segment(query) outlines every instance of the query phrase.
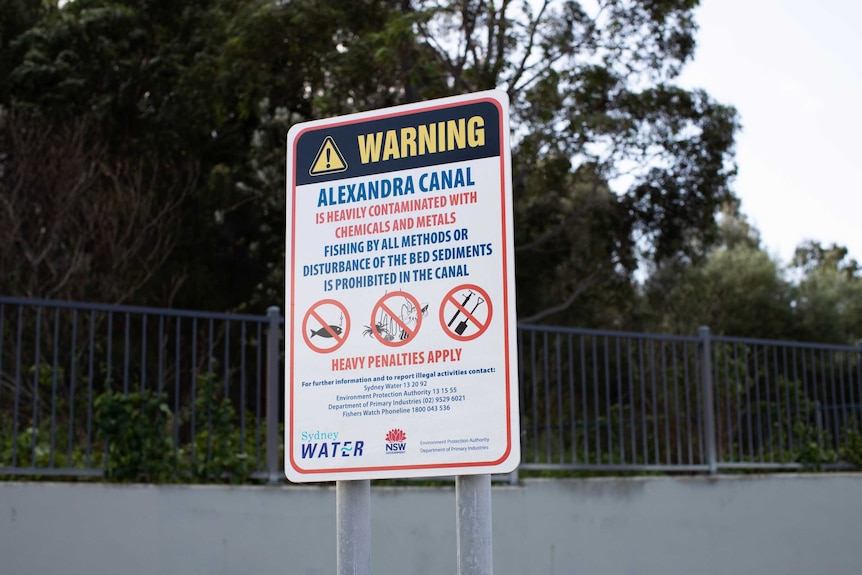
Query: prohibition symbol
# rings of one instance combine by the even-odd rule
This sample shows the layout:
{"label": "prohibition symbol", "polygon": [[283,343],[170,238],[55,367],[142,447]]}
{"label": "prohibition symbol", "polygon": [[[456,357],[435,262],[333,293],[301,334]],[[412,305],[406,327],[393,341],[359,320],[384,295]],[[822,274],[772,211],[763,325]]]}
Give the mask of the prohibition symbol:
{"label": "prohibition symbol", "polygon": [[350,317],[344,305],[334,299],[325,299],[314,303],[305,314],[302,325],[303,338],[308,346],[313,350],[319,353],[330,353],[340,348],[345,342],[350,330]]}
{"label": "prohibition symbol", "polygon": [[374,305],[371,318],[372,326],[371,331],[379,342],[390,347],[398,347],[409,343],[416,335],[421,327],[422,319],[422,309],[417,299],[409,293],[402,291],[395,291],[385,295]]}
{"label": "prohibition symbol", "polygon": [[486,331],[491,322],[493,309],[490,298],[485,290],[473,284],[463,284],[449,291],[443,299],[439,313],[439,319],[445,333],[456,340],[465,341],[476,339]]}

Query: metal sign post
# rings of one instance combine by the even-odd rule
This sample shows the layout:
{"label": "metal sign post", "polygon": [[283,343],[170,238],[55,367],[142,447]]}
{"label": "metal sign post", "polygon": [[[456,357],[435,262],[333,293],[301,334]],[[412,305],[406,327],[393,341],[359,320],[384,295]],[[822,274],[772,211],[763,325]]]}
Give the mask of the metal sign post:
{"label": "metal sign post", "polygon": [[490,474],[477,475],[456,477],[456,501],[457,515],[456,522],[458,575],[493,575],[492,546],[491,480]]}
{"label": "metal sign post", "polygon": [[511,472],[520,461],[512,201],[508,98],[502,91],[489,91],[294,125],[287,136],[285,474],[294,482],[337,481],[339,534],[351,539],[339,544],[339,562],[361,570],[367,558],[357,554],[354,542],[368,541],[365,495],[356,495],[354,482],[387,478],[459,476],[458,486],[474,510],[458,521],[466,530],[464,557],[478,556],[476,542],[491,541],[470,525],[478,504],[490,503],[490,482],[485,496],[475,496],[472,477]]}
{"label": "metal sign post", "polygon": [[371,561],[370,480],[357,480],[355,481],[336,481],[337,560],[337,575],[371,575]]}

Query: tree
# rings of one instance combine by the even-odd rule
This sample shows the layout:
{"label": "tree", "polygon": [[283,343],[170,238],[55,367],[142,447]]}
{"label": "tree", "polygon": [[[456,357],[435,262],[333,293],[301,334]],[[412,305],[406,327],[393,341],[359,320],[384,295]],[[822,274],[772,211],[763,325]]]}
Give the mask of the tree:
{"label": "tree", "polygon": [[862,270],[856,260],[850,257],[847,248],[836,244],[826,247],[815,241],[807,241],[798,246],[790,268],[799,278],[794,294],[793,309],[796,320],[796,338],[805,341],[815,341],[855,345],[862,339]]}
{"label": "tree", "polygon": [[[89,125],[95,124],[105,161],[114,166],[135,166],[145,157],[149,172],[164,183],[175,181],[180,186],[138,187],[137,193],[154,195],[137,200],[171,207],[171,253],[144,290],[142,285],[133,285],[136,302],[228,309],[245,300],[257,278],[249,271],[243,248],[249,243],[236,235],[244,233],[244,217],[231,217],[251,200],[237,195],[235,189],[218,185],[223,166],[243,164],[253,123],[237,113],[231,89],[214,90],[224,81],[223,53],[230,21],[226,9],[236,10],[244,4],[212,1],[193,3],[178,11],[172,2],[78,0],[44,16],[37,25],[19,37],[15,45],[24,56],[10,75],[10,107],[57,125],[75,124],[86,117]],[[93,198],[94,203],[111,203],[111,197]],[[183,290],[176,290],[178,278],[185,278]],[[196,177],[188,183],[189,166]]]}
{"label": "tree", "polygon": [[705,256],[693,260],[683,256],[667,260],[652,270],[643,288],[642,327],[647,330],[693,335],[701,325],[709,326],[713,332],[720,335],[780,339],[790,339],[794,323],[791,309],[792,285],[785,277],[780,263],[762,249],[758,231],[750,225],[740,212],[738,201],[724,205],[719,218],[718,240]]}
{"label": "tree", "polygon": [[151,154],[134,159],[117,159],[110,156],[98,123],[86,116],[63,124],[53,124],[32,114],[0,112],[0,146],[2,165],[0,172],[0,292],[30,297],[87,300],[116,303],[128,301],[142,290],[161,270],[173,247],[178,206],[189,192],[196,178],[195,164],[189,161],[180,166],[175,160],[171,171],[163,171],[166,161]]}
{"label": "tree", "polygon": [[5,79],[0,84],[0,107],[8,102],[9,94],[9,86],[6,80],[11,72],[20,62],[22,55],[15,45],[15,40],[31,28],[47,13],[56,9],[56,2],[51,1],[17,0],[0,0],[0,12],[3,16],[0,20],[0,78]]}
{"label": "tree", "polygon": [[[531,319],[599,323],[582,308],[588,294],[607,294],[611,290],[624,300],[632,291],[630,279],[641,255],[657,262],[680,253],[701,257],[716,238],[716,214],[721,205],[733,198],[727,183],[734,173],[732,157],[736,118],[734,109],[715,103],[702,91],[689,92],[669,84],[694,50],[693,1],[606,0],[594,3],[545,1],[537,3],[465,1],[455,2],[407,2],[404,16],[412,15],[418,51],[454,93],[498,87],[509,92],[513,111],[516,230],[519,273],[519,316]],[[430,97],[407,73],[401,89],[405,96]]]}
{"label": "tree", "polygon": [[22,59],[10,74],[10,106],[37,111],[51,121],[68,121],[89,113],[102,122],[112,158],[132,158],[146,150],[158,150],[160,158],[193,158],[201,176],[179,207],[172,254],[152,285],[169,285],[173,277],[188,277],[174,304],[230,310],[273,303],[283,292],[283,134],[294,122],[489,88],[506,89],[512,102],[519,315],[535,321],[577,322],[583,325],[622,325],[632,306],[633,272],[644,259],[658,262],[678,256],[701,257],[715,240],[717,209],[730,198],[735,112],[699,91],[684,91],[671,83],[694,49],[693,0],[602,0],[594,3],[558,0],[539,2],[443,0],[295,0],[291,2],[206,0],[178,6],[165,0],[78,0],[46,15],[14,43]]}

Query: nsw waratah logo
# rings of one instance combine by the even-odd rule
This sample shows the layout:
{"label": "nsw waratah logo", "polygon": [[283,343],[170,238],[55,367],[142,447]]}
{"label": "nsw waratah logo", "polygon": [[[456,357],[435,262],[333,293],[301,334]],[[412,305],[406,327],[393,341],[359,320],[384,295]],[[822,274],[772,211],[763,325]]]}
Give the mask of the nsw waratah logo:
{"label": "nsw waratah logo", "polygon": [[406,450],[406,435],[403,430],[396,428],[390,430],[386,435],[385,439],[386,441],[386,448],[385,450],[387,454],[395,454],[404,453]]}

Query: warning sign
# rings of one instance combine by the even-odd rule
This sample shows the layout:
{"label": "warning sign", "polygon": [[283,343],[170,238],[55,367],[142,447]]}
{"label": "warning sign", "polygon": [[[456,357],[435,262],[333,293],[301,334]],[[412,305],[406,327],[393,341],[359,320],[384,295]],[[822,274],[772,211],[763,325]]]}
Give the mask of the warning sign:
{"label": "warning sign", "polygon": [[347,163],[338,148],[331,136],[327,136],[324,140],[309,170],[309,174],[313,176],[343,172],[348,169]]}
{"label": "warning sign", "polygon": [[287,137],[285,436],[285,469],[289,480],[301,482],[497,473],[511,472],[520,461],[511,173],[507,95],[501,91],[490,91],[294,125]]}

